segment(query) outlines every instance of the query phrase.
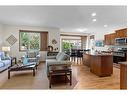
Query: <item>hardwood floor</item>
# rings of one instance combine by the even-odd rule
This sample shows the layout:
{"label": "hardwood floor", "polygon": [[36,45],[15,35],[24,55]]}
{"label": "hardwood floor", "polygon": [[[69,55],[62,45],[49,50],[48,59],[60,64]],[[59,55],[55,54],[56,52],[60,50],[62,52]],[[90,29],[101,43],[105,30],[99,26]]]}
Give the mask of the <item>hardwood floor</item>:
{"label": "hardwood floor", "polygon": [[[71,87],[68,83],[67,85],[65,84],[54,85],[52,88],[53,89],[120,89],[120,69],[116,68],[113,68],[113,75],[109,77],[99,77],[90,72],[88,67],[81,64],[76,64],[72,66],[73,77],[72,78],[72,85]],[[0,89],[49,89],[49,84],[48,79],[46,75],[45,68],[45,64],[41,63],[39,67],[35,77],[32,76],[32,72],[30,71],[19,72],[15,72],[11,74],[11,78],[9,81],[7,78],[7,71],[0,73]]]}

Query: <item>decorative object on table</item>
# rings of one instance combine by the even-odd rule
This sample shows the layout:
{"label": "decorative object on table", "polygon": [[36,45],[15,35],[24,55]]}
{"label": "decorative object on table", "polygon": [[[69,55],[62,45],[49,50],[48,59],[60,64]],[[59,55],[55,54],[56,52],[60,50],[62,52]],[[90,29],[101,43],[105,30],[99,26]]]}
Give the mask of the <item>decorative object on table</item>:
{"label": "decorative object on table", "polygon": [[57,47],[53,50],[56,51],[58,50],[58,47]]}
{"label": "decorative object on table", "polygon": [[104,45],[104,41],[102,40],[99,40],[95,41],[95,46],[99,47],[103,47]]}
{"label": "decorative object on table", "polygon": [[17,39],[12,35],[11,35],[5,40],[11,45],[14,45],[12,44],[16,43]]}
{"label": "decorative object on table", "polygon": [[8,53],[10,51],[10,47],[8,46],[3,46],[2,49],[2,51],[6,52],[5,53],[5,57],[8,57],[9,56]]}
{"label": "decorative object on table", "polygon": [[[13,66],[13,65],[17,63],[17,61],[16,57],[11,57],[11,66]],[[14,60],[14,64],[13,63]]]}
{"label": "decorative object on table", "polygon": [[52,41],[52,44],[57,44],[57,42],[54,38]]}
{"label": "decorative object on table", "polygon": [[47,49],[48,52],[52,52],[53,50],[53,46],[48,46]]}

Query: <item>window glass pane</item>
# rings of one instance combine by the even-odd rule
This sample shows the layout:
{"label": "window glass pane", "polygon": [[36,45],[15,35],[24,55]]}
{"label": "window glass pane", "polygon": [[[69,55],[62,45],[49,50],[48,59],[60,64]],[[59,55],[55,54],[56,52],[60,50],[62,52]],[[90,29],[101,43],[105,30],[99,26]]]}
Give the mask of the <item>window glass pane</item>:
{"label": "window glass pane", "polygon": [[25,50],[38,49],[40,50],[40,33],[30,32],[20,32],[20,50]]}
{"label": "window glass pane", "polygon": [[78,39],[73,40],[69,39],[63,39],[62,42],[62,51],[66,51],[64,52],[69,51],[72,49],[81,49],[81,40],[76,40]]}

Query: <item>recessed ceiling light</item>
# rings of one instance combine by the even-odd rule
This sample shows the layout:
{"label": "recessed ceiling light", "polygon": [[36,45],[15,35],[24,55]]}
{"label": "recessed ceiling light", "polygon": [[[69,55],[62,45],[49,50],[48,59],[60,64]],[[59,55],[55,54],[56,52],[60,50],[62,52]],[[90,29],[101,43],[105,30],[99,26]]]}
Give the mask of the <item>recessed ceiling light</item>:
{"label": "recessed ceiling light", "polygon": [[91,14],[92,17],[96,16],[96,13],[95,12]]}
{"label": "recessed ceiling light", "polygon": [[108,27],[109,26],[105,24],[104,27]]}
{"label": "recessed ceiling light", "polygon": [[75,30],[82,32],[89,30],[86,28],[79,28]]}
{"label": "recessed ceiling light", "polygon": [[94,22],[95,22],[98,20],[96,19],[91,20]]}

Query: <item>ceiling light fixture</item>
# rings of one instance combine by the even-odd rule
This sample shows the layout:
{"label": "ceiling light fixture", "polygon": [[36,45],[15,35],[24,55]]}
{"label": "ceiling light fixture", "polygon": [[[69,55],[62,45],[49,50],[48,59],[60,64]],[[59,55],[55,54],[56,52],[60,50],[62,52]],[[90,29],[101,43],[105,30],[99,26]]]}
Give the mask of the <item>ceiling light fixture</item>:
{"label": "ceiling light fixture", "polygon": [[91,14],[92,17],[95,17],[96,15],[95,11],[94,13]]}
{"label": "ceiling light fixture", "polygon": [[109,26],[105,24],[104,27],[108,27]]}
{"label": "ceiling light fixture", "polygon": [[94,22],[95,22],[98,20],[96,19],[91,20]]}
{"label": "ceiling light fixture", "polygon": [[86,28],[79,28],[75,30],[82,32],[89,30]]}

